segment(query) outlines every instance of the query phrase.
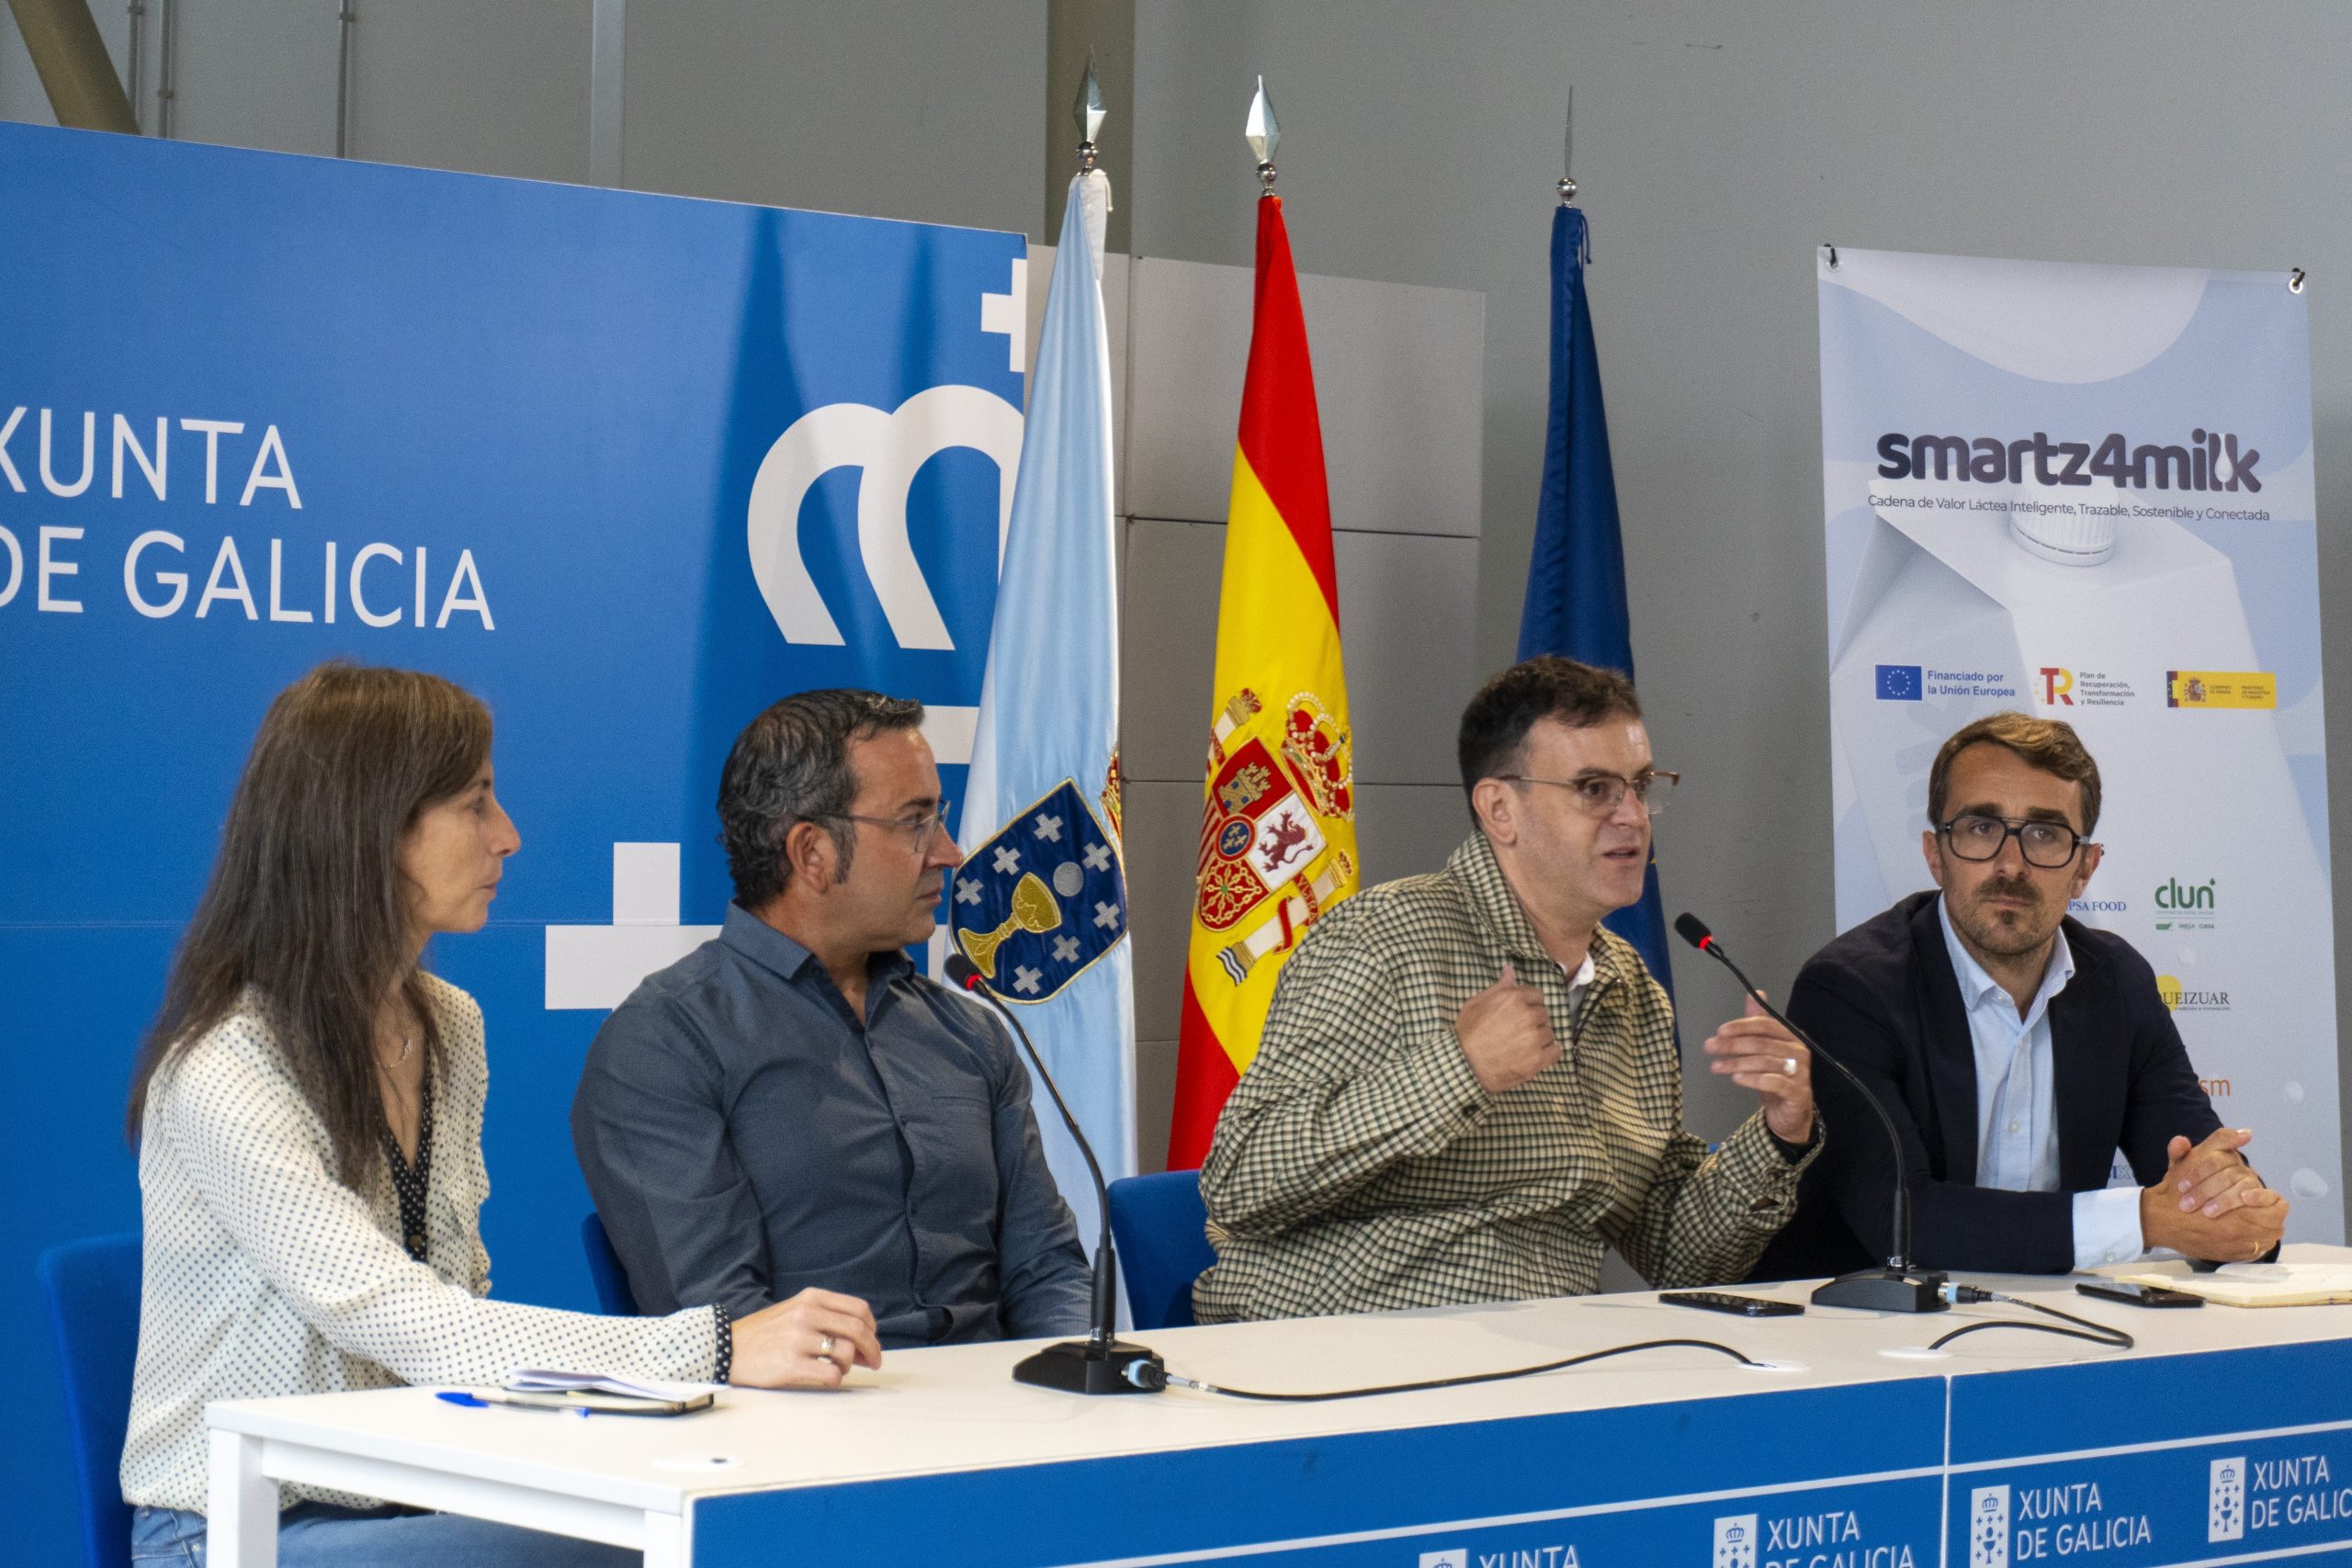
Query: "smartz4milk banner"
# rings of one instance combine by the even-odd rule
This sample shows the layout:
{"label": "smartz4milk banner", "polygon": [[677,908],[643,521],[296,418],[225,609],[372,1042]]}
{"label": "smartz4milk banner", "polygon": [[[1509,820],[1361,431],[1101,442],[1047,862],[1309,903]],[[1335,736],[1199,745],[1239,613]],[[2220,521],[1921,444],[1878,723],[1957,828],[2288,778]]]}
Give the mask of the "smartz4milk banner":
{"label": "smartz4milk banner", "polygon": [[1928,771],[1940,740],[1973,717],[2008,708],[2069,721],[2099,762],[2106,796],[2095,834],[2106,856],[2072,913],[2127,938],[2148,960],[2221,1119],[2256,1130],[2251,1157],[2293,1201],[2289,1239],[2342,1240],[2335,1021],[2307,316],[2301,275],[2036,263],[1824,248],[1818,259],[1838,925],[1848,929],[1931,882],[1922,855]]}

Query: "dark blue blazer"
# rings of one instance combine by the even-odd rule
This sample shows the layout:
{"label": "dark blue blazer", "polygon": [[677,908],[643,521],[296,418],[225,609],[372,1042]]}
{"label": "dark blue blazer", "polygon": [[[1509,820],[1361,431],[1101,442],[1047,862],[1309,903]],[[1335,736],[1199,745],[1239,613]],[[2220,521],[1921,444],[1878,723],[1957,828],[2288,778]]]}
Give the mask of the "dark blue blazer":
{"label": "dark blue blazer", "polygon": [[[1830,942],[1802,969],[1785,1006],[1789,1017],[1876,1091],[1903,1139],[1913,1196],[1914,1261],[1927,1268],[1971,1271],[2067,1272],[2073,1268],[2072,1193],[2107,1186],[2111,1156],[2120,1148],[2143,1188],[2164,1177],[2167,1141],[2177,1134],[2199,1142],[2220,1125],[2158,992],[2151,965],[2122,938],[2064,919],[2076,973],[2049,1007],[2060,1192],[2021,1192],[1977,1187],[1977,1084],[1971,1031],[1939,917],[1936,893],[1917,893]],[[1836,1069],[1816,1063],[1812,1080],[1827,1134],[1822,1153],[1803,1179],[1796,1214],[1766,1251],[1752,1277],[1766,1280],[1832,1275],[1883,1263],[1888,1246],[1894,1156],[1876,1115]]]}

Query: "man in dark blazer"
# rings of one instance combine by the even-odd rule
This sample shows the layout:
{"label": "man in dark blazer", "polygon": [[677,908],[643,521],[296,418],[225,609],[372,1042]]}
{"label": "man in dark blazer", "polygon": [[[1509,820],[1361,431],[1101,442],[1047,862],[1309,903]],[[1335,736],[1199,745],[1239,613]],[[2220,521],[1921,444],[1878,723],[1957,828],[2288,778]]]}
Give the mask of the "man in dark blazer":
{"label": "man in dark blazer", "polygon": [[[1945,742],[1932,766],[1924,853],[1938,891],[1917,893],[1835,940],[1804,966],[1789,996],[1788,1015],[1876,1091],[1904,1143],[1913,1196],[1913,1261],[1926,1269],[2063,1273],[2164,1247],[2211,1262],[2261,1258],[2278,1244],[2288,1203],[2262,1184],[2239,1153],[2252,1134],[2219,1125],[2146,962],[2124,939],[2065,917],[2098,866],[2098,770],[2068,724],[2007,712],[1970,724]],[[1756,1279],[1837,1275],[1886,1261],[1894,1161],[1875,1115],[1840,1074],[1816,1073],[1815,1088],[1826,1123],[1838,1130],[1803,1182],[1796,1214],[1760,1259]],[[2142,1186],[2108,1190],[2110,1157],[2120,1149]]]}

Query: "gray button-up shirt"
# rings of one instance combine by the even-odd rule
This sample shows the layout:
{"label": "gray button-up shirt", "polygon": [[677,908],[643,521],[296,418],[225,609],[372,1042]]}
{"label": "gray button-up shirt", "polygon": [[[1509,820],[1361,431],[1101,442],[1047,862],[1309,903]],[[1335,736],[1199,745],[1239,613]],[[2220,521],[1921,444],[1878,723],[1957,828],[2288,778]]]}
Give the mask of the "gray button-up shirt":
{"label": "gray button-up shirt", "polygon": [[869,1302],[885,1347],[1085,1332],[1090,1315],[1091,1275],[1071,1216],[1046,1168],[1031,1107],[1029,1078],[1005,1032],[973,1003],[919,976],[901,953],[875,954],[862,1021],[809,952],[739,906],[730,905],[722,935],[641,983],[598,1032],[587,1059],[571,1118],[578,1159],[641,1312],[718,1303],[739,1317],[814,1285]]}

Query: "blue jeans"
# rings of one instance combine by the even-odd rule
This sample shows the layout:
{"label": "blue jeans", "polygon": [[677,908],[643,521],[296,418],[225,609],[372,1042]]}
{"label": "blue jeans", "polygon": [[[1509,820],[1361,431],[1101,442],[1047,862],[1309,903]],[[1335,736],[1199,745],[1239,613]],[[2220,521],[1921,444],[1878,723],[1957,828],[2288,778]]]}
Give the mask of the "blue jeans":
{"label": "blue jeans", "polygon": [[[611,1546],[457,1516],[390,1507],[363,1511],[304,1502],[281,1513],[277,1549],[281,1568],[638,1568],[641,1554]],[[130,1556],[133,1563],[161,1568],[205,1568],[207,1520],[201,1513],[142,1506],[134,1510]]]}

